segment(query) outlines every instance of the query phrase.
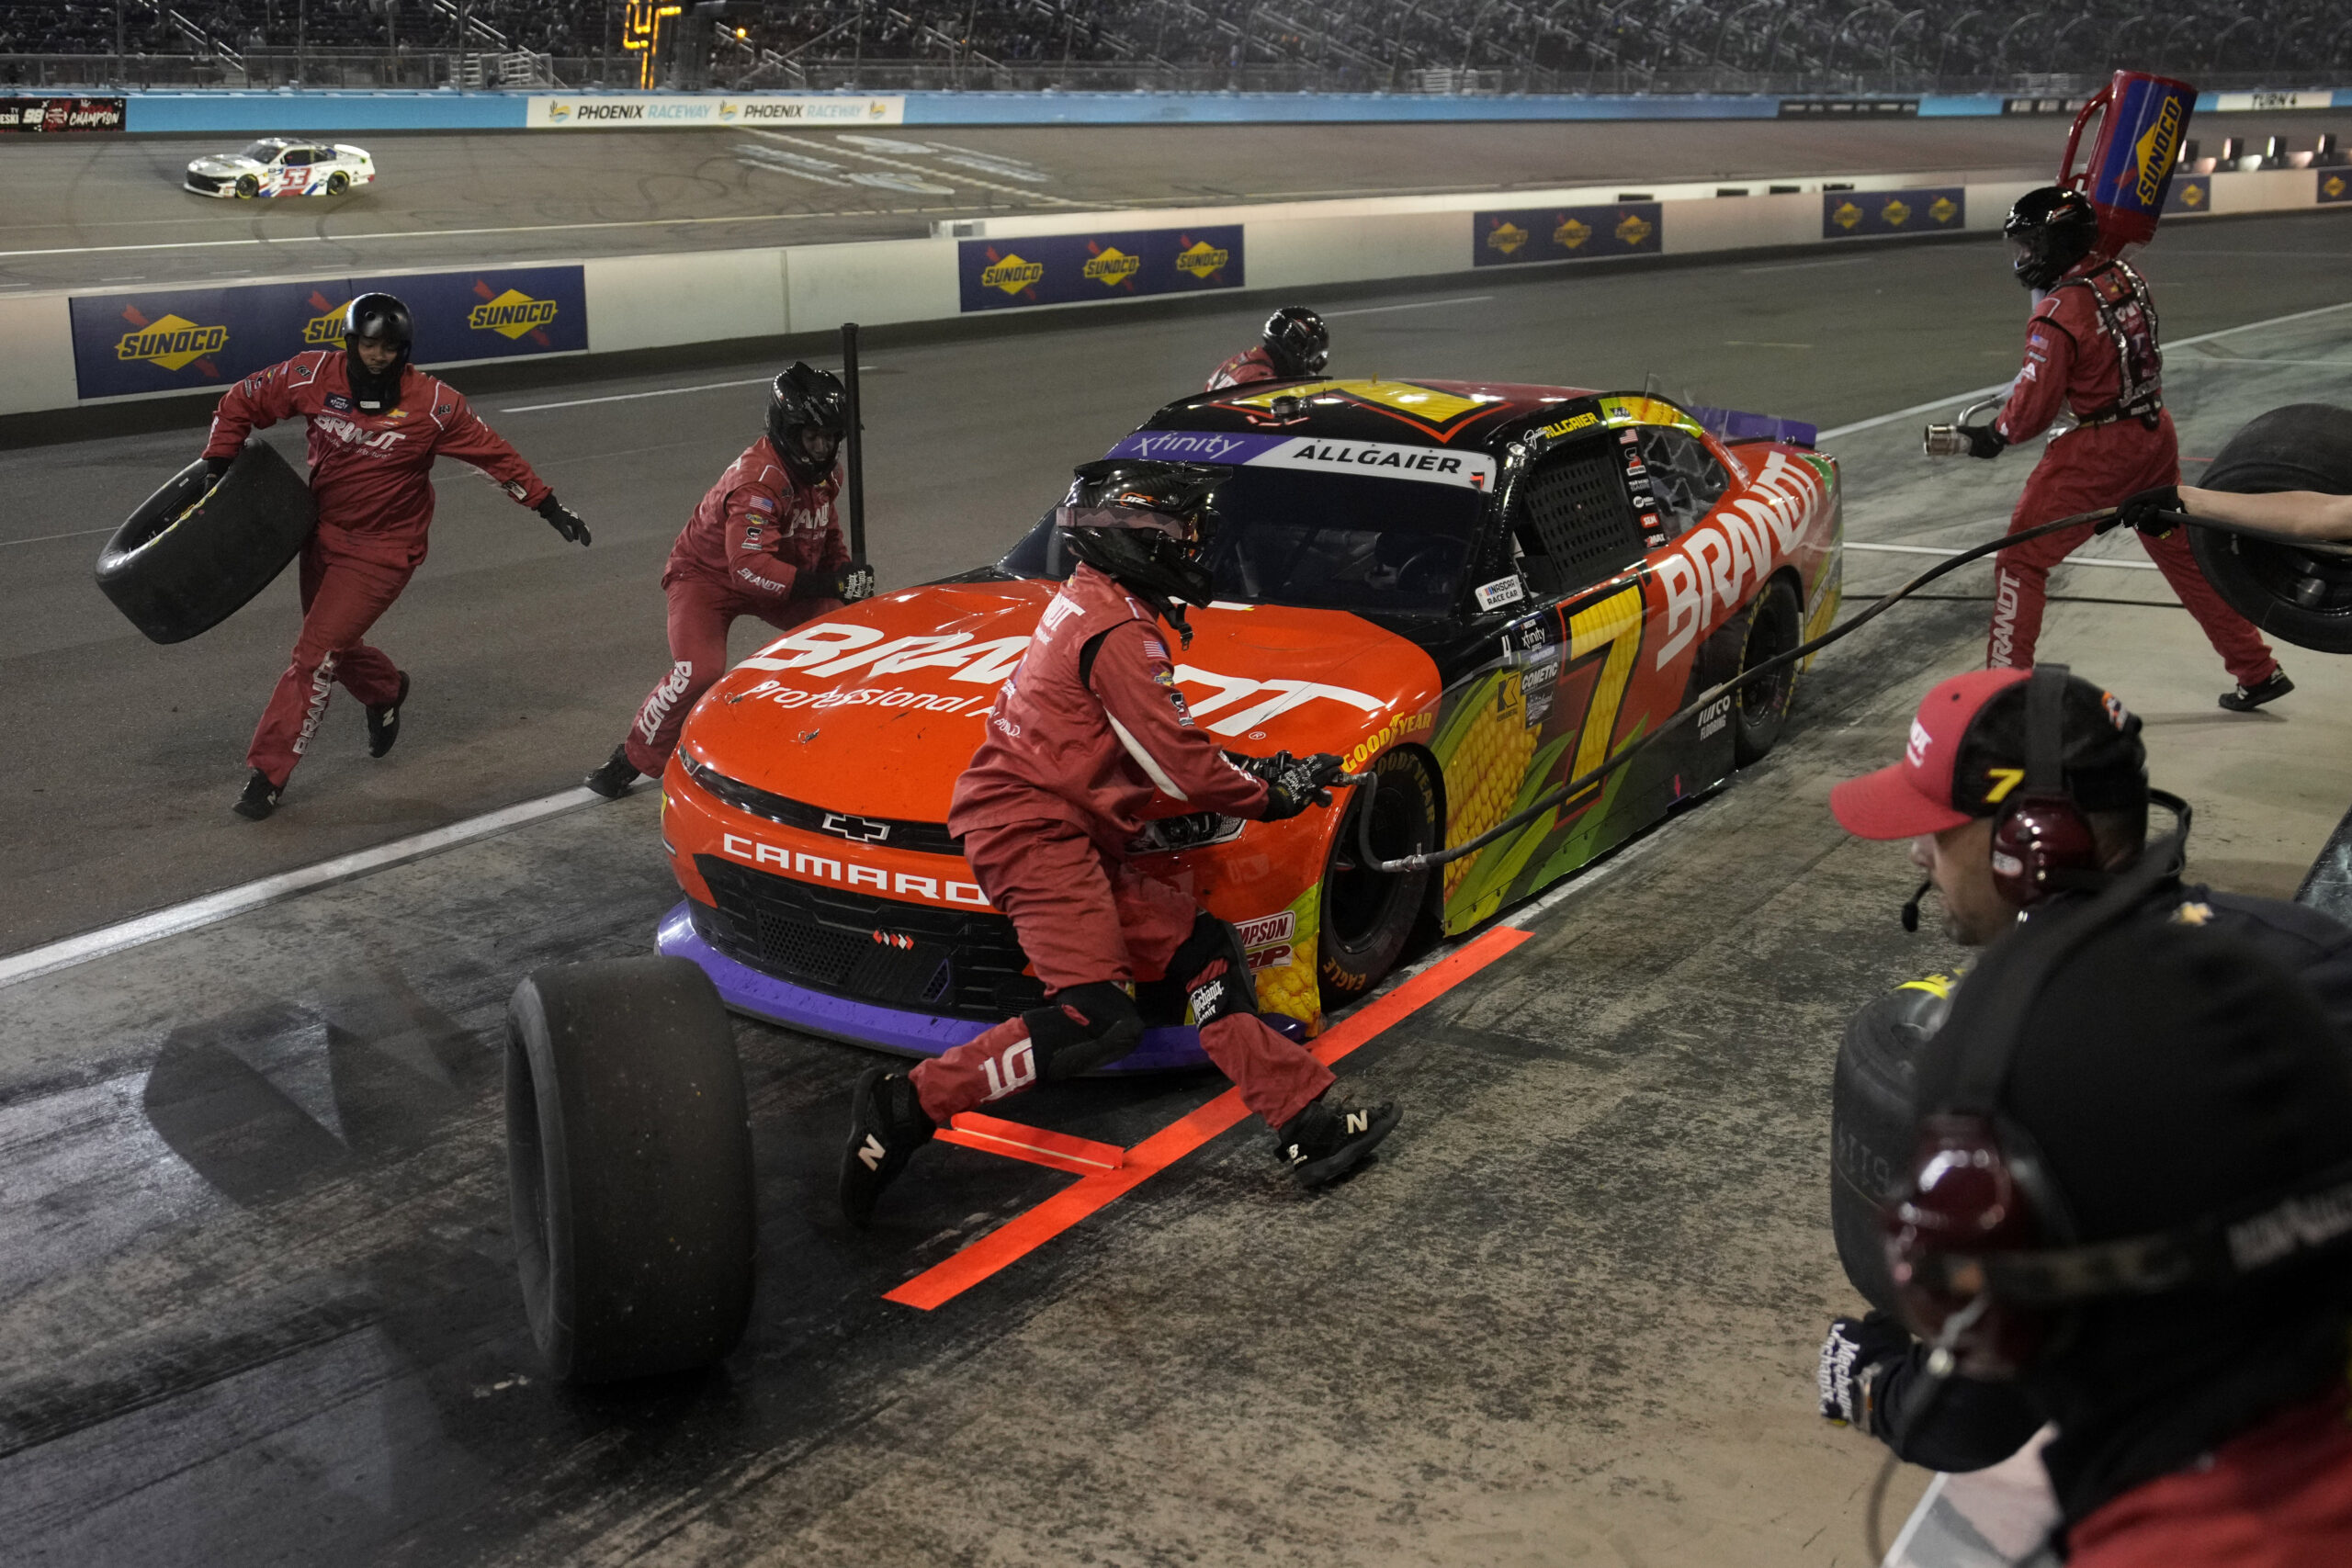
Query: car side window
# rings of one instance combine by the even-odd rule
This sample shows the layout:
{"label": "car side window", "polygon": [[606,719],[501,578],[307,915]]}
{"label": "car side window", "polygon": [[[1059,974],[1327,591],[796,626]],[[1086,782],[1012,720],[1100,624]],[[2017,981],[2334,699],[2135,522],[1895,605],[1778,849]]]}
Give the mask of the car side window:
{"label": "car side window", "polygon": [[1729,485],[1729,474],[1701,440],[1681,430],[1662,426],[1643,426],[1637,447],[1668,540],[1679,536],[1703,519]]}
{"label": "car side window", "polygon": [[313,150],[307,148],[292,148],[286,151],[281,161],[286,166],[307,166],[313,161]]}
{"label": "car side window", "polygon": [[1554,598],[1602,581],[1640,560],[1645,548],[1619,461],[1606,437],[1577,442],[1542,456],[1515,485],[1509,517],[1519,566],[1537,596]]}

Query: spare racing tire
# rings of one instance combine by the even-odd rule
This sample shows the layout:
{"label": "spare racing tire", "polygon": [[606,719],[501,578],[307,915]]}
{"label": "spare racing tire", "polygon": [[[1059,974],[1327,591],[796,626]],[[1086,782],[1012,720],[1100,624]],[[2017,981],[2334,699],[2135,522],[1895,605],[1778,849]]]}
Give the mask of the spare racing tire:
{"label": "spare racing tire", "polygon": [[95,569],[97,587],[134,626],[153,642],[168,644],[188,639],[222,622],[266,587],[302,549],[315,524],[315,506],[308,485],[272,446],[254,440],[247,445],[208,494],[202,459],[183,469],[139,506],[103,548]]}
{"label": "spare racing tire", "polygon": [[1905,985],[1864,1008],[1849,1024],[1834,1068],[1831,1112],[1831,1219],[1837,1251],[1851,1284],[1873,1307],[1891,1314],[1896,1311],[1894,1285],[1883,1248],[1880,1206],[1909,1169],[1915,1147],[1916,1069],[1918,1059],[1945,1016],[1951,982],[1940,976]]}
{"label": "spare racing tire", "polygon": [[[2200,569],[2226,602],[2263,631],[2296,646],[2331,653],[2352,653],[2352,557],[2269,542],[2211,528],[2192,527],[2191,545]],[[2266,493],[2294,490],[2352,494],[2352,410],[2322,404],[2296,404],[2270,411],[2250,422],[2230,439],[2199,481],[2199,488],[2239,493]]]}
{"label": "spare racing tire", "polygon": [[752,1304],[755,1237],[753,1180],[745,1096],[729,1021],[709,978],[687,960],[650,955],[542,968],[519,984],[507,1010],[506,1111],[509,1170],[518,1269],[532,1336],[552,1376],[579,1383],[602,1382],[700,1368],[722,1359],[741,1338]]}

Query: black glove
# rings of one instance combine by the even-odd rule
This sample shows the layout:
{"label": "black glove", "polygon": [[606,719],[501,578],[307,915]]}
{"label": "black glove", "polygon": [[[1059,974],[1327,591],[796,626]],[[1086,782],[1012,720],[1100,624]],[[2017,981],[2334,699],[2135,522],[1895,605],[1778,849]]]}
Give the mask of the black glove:
{"label": "black glove", "polygon": [[1296,816],[1311,806],[1329,805],[1331,796],[1324,786],[1342,771],[1342,758],[1324,752],[1296,759],[1285,750],[1268,757],[1249,757],[1227,753],[1236,766],[1268,784],[1268,796],[1261,820],[1279,821]]}
{"label": "black glove", "polygon": [[1977,426],[1962,425],[1956,428],[1969,440],[1971,457],[1981,459],[1991,459],[1998,457],[2009,443],[1993,426]]}
{"label": "black glove", "polygon": [[2177,486],[2164,486],[2139,491],[2121,502],[2113,522],[2100,525],[2098,531],[2103,533],[2115,526],[2128,526],[2152,537],[2162,537],[2170,534],[2177,525],[2177,513],[2185,513],[2185,507]]}
{"label": "black glove", "polygon": [[235,460],[233,457],[217,457],[208,456],[202,459],[206,469],[204,488],[207,494],[218,484]]}
{"label": "black glove", "polygon": [[565,539],[587,547],[591,542],[590,531],[584,522],[550,494],[537,506],[536,512]]}
{"label": "black glove", "polygon": [[853,603],[872,596],[876,591],[876,574],[869,564],[854,561],[837,568],[825,579],[815,596],[834,598],[844,604]]}
{"label": "black glove", "polygon": [[1860,1320],[1841,1316],[1833,1322],[1820,1349],[1817,1377],[1821,1416],[1835,1424],[1852,1426],[1871,1436],[1885,1436],[1876,1394],[1879,1379],[1905,1357],[1913,1342],[1909,1334],[1885,1314],[1872,1311]]}

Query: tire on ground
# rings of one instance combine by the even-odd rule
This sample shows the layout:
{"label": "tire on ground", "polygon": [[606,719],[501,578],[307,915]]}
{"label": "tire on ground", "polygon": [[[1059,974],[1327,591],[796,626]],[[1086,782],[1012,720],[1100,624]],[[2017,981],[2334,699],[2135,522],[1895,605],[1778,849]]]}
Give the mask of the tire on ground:
{"label": "tire on ground", "polygon": [[[1317,963],[1322,1006],[1328,1010],[1357,1001],[1392,969],[1430,902],[1434,874],[1431,870],[1390,874],[1375,873],[1359,864],[1359,825],[1365,791],[1351,788],[1329,850],[1318,903]],[[1439,811],[1432,764],[1419,751],[1397,749],[1385,753],[1371,765],[1380,781],[1373,807],[1373,847],[1383,859],[1393,859],[1434,845]]]}
{"label": "tire on ground", "polygon": [[518,1266],[532,1335],[552,1375],[581,1384],[696,1369],[720,1359],[741,1338],[752,1303],[755,1237],[753,1180],[745,1096],[730,1024],[709,978],[685,960],[650,955],[542,968],[520,983],[508,1007],[506,1090],[508,1159]]}
{"label": "tire on ground", "polygon": [[260,183],[257,177],[250,174],[239,175],[233,186],[236,196],[242,198],[250,198],[257,196],[260,188]]}
{"label": "tire on ground", "polygon": [[222,622],[266,587],[302,549],[314,525],[315,508],[308,485],[273,447],[255,440],[249,442],[209,495],[204,491],[205,468],[200,460],[179,472],[139,506],[106,545],[96,565],[96,581],[102,592],[151,640],[167,645],[192,637]]}
{"label": "tire on ground", "polygon": [[350,182],[348,175],[345,172],[337,171],[330,174],[325,186],[326,194],[333,196],[342,195],[348,189]]}
{"label": "tire on ground", "polygon": [[1895,1312],[1894,1290],[1883,1244],[1880,1205],[1908,1171],[1915,1148],[1916,1064],[1942,1019],[1947,1004],[1942,990],[1919,982],[1876,999],[1852,1019],[1838,1051],[1833,1075],[1831,1201],[1832,1232],[1839,1258],[1853,1287],[1880,1311]]}
{"label": "tire on ground", "polygon": [[[1759,761],[1771,751],[1783,728],[1792,703],[1797,671],[1792,665],[1734,694],[1732,714],[1736,762],[1742,767]],[[1794,649],[1803,639],[1803,613],[1796,592],[1786,578],[1777,576],[1769,582],[1749,609],[1738,668],[1741,674],[1770,659]]]}
{"label": "tire on ground", "polygon": [[[2330,653],[2352,653],[2352,559],[2192,526],[2190,542],[2199,565],[2223,600],[2264,632],[2296,646]],[[2295,404],[2270,411],[2251,421],[2231,438],[2197,483],[2202,488],[2238,493],[2266,493],[2301,489],[2341,492],[2352,469],[2352,410],[2320,404]]]}

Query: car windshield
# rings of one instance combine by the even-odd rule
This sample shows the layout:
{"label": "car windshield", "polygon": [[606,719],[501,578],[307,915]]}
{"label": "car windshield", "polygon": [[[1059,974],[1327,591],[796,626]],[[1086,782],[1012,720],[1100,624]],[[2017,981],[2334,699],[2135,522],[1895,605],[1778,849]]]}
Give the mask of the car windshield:
{"label": "car windshield", "polygon": [[240,156],[259,163],[267,164],[273,161],[282,150],[279,144],[267,141],[255,141],[243,150]]}
{"label": "car windshield", "polygon": [[[1209,556],[1217,597],[1227,601],[1356,611],[1444,613],[1453,609],[1475,541],[1487,493],[1466,486],[1267,468],[1242,468],[1218,490],[1218,521]],[[1050,513],[999,564],[1022,577],[1065,579],[1076,561],[1060,547]]]}

